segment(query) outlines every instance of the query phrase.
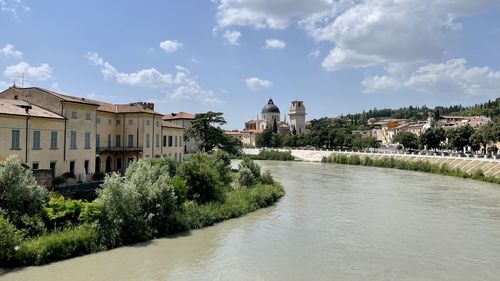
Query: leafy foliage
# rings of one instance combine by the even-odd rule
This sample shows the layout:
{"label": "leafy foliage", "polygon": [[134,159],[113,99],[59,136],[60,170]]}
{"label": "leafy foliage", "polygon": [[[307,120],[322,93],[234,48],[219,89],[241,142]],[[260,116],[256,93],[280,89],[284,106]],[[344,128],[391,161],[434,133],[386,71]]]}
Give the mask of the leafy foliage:
{"label": "leafy foliage", "polygon": [[400,132],[393,138],[393,142],[396,143],[403,145],[404,149],[416,149],[418,146],[418,137],[414,134],[410,132]]}
{"label": "leafy foliage", "polygon": [[257,181],[254,175],[251,170],[245,167],[244,167],[240,169],[239,174],[239,179],[238,179],[241,186],[243,186],[247,187],[255,185],[257,182]]}
{"label": "leafy foliage", "polygon": [[16,229],[14,225],[9,222],[7,218],[0,214],[0,264],[4,265],[10,263],[13,258],[15,254],[15,247],[19,245],[21,241],[21,236]]}
{"label": "leafy foliage", "polygon": [[14,225],[19,226],[21,223],[21,218],[24,214],[31,216],[41,213],[48,196],[48,191],[44,188],[38,185],[30,169],[24,168],[14,156],[9,156],[5,161],[0,162],[0,213],[3,213]]}

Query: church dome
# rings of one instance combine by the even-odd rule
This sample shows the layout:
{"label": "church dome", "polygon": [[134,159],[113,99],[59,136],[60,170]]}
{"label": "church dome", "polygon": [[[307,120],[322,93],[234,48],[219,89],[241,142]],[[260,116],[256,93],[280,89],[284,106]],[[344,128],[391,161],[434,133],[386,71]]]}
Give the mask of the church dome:
{"label": "church dome", "polygon": [[261,112],[262,113],[280,113],[280,112],[279,108],[275,105],[272,99],[269,99],[268,104],[264,106]]}

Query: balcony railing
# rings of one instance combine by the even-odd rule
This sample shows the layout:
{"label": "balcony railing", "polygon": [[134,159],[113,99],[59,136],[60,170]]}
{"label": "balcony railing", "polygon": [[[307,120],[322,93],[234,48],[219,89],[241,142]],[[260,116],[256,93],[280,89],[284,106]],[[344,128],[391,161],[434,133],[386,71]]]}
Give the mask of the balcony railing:
{"label": "balcony railing", "polygon": [[119,147],[107,146],[105,147],[97,147],[96,151],[97,153],[108,152],[128,152],[139,151],[143,151],[143,146],[139,147],[136,146],[132,147],[127,146],[123,147]]}

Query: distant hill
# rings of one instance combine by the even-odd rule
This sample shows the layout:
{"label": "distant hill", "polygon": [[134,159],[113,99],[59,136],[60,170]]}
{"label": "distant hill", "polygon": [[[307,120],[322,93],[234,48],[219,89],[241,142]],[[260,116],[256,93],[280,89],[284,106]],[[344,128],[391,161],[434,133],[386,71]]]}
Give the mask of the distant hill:
{"label": "distant hill", "polygon": [[454,105],[446,107],[442,106],[437,106],[434,108],[429,108],[425,106],[417,107],[410,106],[408,107],[404,107],[397,109],[379,109],[375,108],[368,111],[363,111],[362,113],[350,114],[343,116],[353,120],[358,124],[365,124],[368,119],[372,118],[381,119],[385,118],[402,119],[423,120],[427,119],[428,116],[437,114],[440,116],[446,115],[463,116],[467,116],[484,115],[493,118],[500,116],[500,98],[497,98],[496,100],[470,106]]}

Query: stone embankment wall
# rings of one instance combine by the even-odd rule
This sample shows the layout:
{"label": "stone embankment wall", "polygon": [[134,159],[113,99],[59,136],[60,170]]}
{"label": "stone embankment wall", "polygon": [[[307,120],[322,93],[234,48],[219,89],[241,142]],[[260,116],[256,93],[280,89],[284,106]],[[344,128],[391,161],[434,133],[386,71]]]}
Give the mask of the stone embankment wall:
{"label": "stone embankment wall", "polygon": [[[472,173],[478,169],[481,169],[485,175],[490,176],[500,177],[500,159],[486,158],[463,157],[459,157],[436,155],[401,154],[399,153],[379,153],[361,152],[341,151],[323,150],[277,149],[283,151],[291,151],[292,155],[298,160],[314,162],[320,162],[323,157],[327,157],[334,153],[353,154],[351,155],[368,156],[377,159],[383,157],[393,157],[400,160],[414,161],[419,160],[424,161],[428,161],[432,164],[441,165],[445,164],[450,168],[457,168],[469,173]],[[244,154],[258,154],[261,149],[243,149]]]}

